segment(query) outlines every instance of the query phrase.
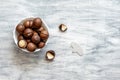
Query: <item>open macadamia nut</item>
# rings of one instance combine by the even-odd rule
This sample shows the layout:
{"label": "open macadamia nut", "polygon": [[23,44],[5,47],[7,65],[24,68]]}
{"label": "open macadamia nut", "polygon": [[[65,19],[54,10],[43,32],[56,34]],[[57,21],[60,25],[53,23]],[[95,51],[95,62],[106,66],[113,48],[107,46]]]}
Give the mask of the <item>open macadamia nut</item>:
{"label": "open macadamia nut", "polygon": [[40,37],[44,40],[48,38],[49,36],[48,31],[44,30],[42,30],[40,34]]}
{"label": "open macadamia nut", "polygon": [[48,50],[50,51],[47,51],[45,56],[47,60],[52,61],[55,57],[55,52],[52,50]]}
{"label": "open macadamia nut", "polygon": [[19,42],[18,40],[18,46],[21,48],[26,48],[27,44],[28,43],[24,40],[20,40]]}
{"label": "open macadamia nut", "polygon": [[25,48],[27,52],[33,52],[37,50],[37,51],[41,49],[46,45],[48,37],[49,37],[48,28],[44,22],[41,18],[37,17],[38,18],[28,18],[24,20],[23,20],[17,25],[15,29],[16,35],[17,36],[15,36],[17,40],[16,44],[17,44],[20,49],[21,47],[23,51]]}
{"label": "open macadamia nut", "polygon": [[59,27],[60,31],[65,32],[67,30],[67,26],[65,24],[61,24]]}

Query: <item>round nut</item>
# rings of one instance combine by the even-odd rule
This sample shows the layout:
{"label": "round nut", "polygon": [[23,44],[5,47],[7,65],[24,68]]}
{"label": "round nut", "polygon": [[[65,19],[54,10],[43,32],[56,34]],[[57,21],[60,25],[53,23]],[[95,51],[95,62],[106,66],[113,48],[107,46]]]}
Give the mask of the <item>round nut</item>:
{"label": "round nut", "polygon": [[55,57],[55,52],[52,50],[50,50],[46,52],[46,56],[45,56],[47,60],[52,61]]}
{"label": "round nut", "polygon": [[43,48],[45,45],[45,43],[44,42],[40,42],[38,45],[39,48]]}
{"label": "round nut", "polygon": [[21,35],[25,29],[25,28],[22,24],[18,24],[16,28],[16,31],[20,33]]}
{"label": "round nut", "polygon": [[33,21],[31,20],[27,20],[22,24],[27,28],[31,28],[33,24]]}
{"label": "round nut", "polygon": [[42,20],[39,18],[35,18],[33,21],[34,26],[32,27],[35,28],[40,28],[42,23]]}
{"label": "round nut", "polygon": [[26,48],[27,44],[28,43],[24,40],[20,40],[19,42],[18,40],[18,46],[21,48]]}
{"label": "round nut", "polygon": [[29,44],[28,42],[27,49],[27,50],[31,52],[35,51],[36,47],[37,48],[35,44],[31,42]]}
{"label": "round nut", "polygon": [[18,42],[20,40],[24,40],[24,37],[20,34],[18,37]]}
{"label": "round nut", "polygon": [[31,39],[33,43],[37,44],[38,43],[40,42],[40,38],[38,34],[39,33],[34,32],[34,33]]}
{"label": "round nut", "polygon": [[49,36],[48,31],[44,30],[42,30],[40,34],[40,36],[43,40],[48,38]]}
{"label": "round nut", "polygon": [[27,38],[28,38],[32,37],[33,33],[33,30],[29,28],[27,28],[26,30],[25,28],[23,35]]}

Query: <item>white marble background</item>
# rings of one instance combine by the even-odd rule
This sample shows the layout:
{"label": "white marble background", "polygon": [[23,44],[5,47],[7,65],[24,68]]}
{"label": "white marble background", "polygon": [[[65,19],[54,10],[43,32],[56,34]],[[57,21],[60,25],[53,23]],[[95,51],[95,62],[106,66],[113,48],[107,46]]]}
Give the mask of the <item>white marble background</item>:
{"label": "white marble background", "polygon": [[[0,80],[120,80],[120,0],[0,0]],[[48,25],[50,29],[50,36],[48,45],[45,48],[39,52],[35,54],[29,54],[22,52],[16,48],[16,46],[13,41],[12,32],[16,24],[23,19],[31,16],[35,17],[39,17],[43,18]],[[71,42],[75,42],[78,43],[83,50],[84,55],[79,57],[76,53],[72,53],[71,44]],[[44,57],[46,51],[51,49],[56,51],[56,59],[52,62],[47,62]],[[61,33],[58,29],[59,24],[60,24],[62,23],[67,24],[68,28],[67,32],[63,33]]]}

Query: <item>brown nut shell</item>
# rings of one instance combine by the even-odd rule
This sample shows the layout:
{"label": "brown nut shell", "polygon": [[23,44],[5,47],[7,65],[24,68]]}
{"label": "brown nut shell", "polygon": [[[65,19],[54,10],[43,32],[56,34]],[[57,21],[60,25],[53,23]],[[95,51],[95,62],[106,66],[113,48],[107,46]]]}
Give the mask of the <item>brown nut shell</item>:
{"label": "brown nut shell", "polygon": [[26,28],[31,28],[33,24],[33,20],[25,20],[23,24]]}
{"label": "brown nut shell", "polygon": [[22,24],[18,24],[16,28],[16,31],[21,34],[22,34],[25,29],[25,28]]}
{"label": "brown nut shell", "polygon": [[40,36],[43,40],[48,38],[49,36],[48,31],[44,30],[42,30],[40,34]]}
{"label": "brown nut shell", "polygon": [[42,48],[46,45],[45,44],[44,42],[40,42],[38,45],[38,48]]}
{"label": "brown nut shell", "polygon": [[18,37],[18,42],[20,40],[24,40],[23,34],[22,36],[21,33]]}
{"label": "brown nut shell", "polygon": [[48,50],[50,51],[47,51],[45,56],[47,60],[52,61],[55,57],[55,52],[52,50]]}
{"label": "brown nut shell", "polygon": [[31,38],[33,34],[33,30],[29,28],[27,28],[26,30],[25,28],[23,35],[27,38]]}
{"label": "brown nut shell", "polygon": [[32,27],[35,28],[40,28],[42,23],[42,20],[39,18],[35,18],[33,21],[34,26]]}
{"label": "brown nut shell", "polygon": [[28,42],[27,49],[27,50],[31,52],[35,51],[36,47],[37,48],[35,44],[31,42],[29,44]]}
{"label": "brown nut shell", "polygon": [[38,44],[40,42],[40,38],[38,34],[39,33],[34,32],[34,33],[31,39],[33,43]]}

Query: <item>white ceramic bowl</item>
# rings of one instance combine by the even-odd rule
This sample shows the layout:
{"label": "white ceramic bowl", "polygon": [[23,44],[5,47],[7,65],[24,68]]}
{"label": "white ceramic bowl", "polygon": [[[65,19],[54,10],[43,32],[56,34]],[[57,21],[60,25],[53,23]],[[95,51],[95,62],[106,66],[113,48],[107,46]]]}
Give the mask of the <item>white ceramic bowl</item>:
{"label": "white ceramic bowl", "polygon": [[[18,48],[25,52],[29,52],[32,53],[40,51],[42,49],[38,49],[38,48],[33,52],[28,51],[25,47],[25,49],[23,49],[17,46],[19,45],[16,43],[18,43],[18,39],[17,38],[19,34],[16,30],[16,25],[13,31],[13,35],[14,41]],[[42,21],[42,25],[40,26],[43,26],[48,32],[49,34],[49,29],[47,25],[44,21],[45,20],[41,19]],[[26,20],[33,20],[35,18],[27,18],[23,20],[20,22],[20,24],[24,24],[22,23]],[[47,45],[48,41],[49,38],[48,38],[44,47],[43,48]]]}

